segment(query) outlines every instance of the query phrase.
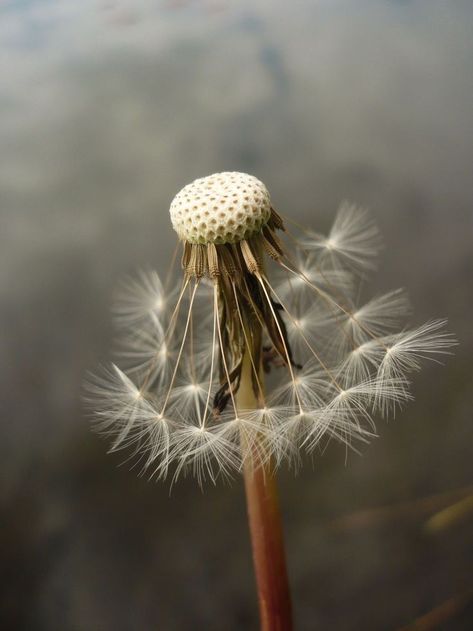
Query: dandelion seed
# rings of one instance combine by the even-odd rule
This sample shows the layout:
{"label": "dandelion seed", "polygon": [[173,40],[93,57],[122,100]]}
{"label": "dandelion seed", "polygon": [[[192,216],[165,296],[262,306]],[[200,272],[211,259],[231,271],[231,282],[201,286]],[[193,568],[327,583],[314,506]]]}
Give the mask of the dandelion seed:
{"label": "dandelion seed", "polygon": [[303,241],[303,245],[307,248],[318,252],[320,261],[325,267],[334,268],[341,265],[346,265],[357,271],[374,268],[376,258],[382,246],[380,234],[369,213],[364,209],[351,204],[347,202],[343,202],[339,209],[336,219],[330,232],[327,237],[309,231]]}
{"label": "dandelion seed", "polygon": [[158,274],[155,270],[143,271],[138,274],[137,278],[128,277],[122,280],[116,292],[112,311],[117,325],[121,329],[144,332],[160,337],[164,336],[164,329],[168,322],[168,311],[170,306],[175,298],[175,292],[171,290],[165,290]]}
{"label": "dandelion seed", "polygon": [[[178,192],[170,207],[171,222],[183,245],[182,260],[183,279],[178,292],[167,291],[156,272],[142,273],[137,280],[126,279],[119,290],[115,309],[124,370],[114,366],[89,379],[86,395],[99,431],[112,435],[112,450],[131,448],[151,478],[192,473],[201,484],[207,478],[213,482],[239,471],[244,472],[259,588],[265,590],[264,580],[270,581],[270,569],[258,546],[261,515],[270,514],[269,523],[277,517],[273,472],[283,461],[299,466],[302,452],[314,453],[334,438],[352,449],[355,441],[366,442],[376,434],[374,419],[378,411],[386,415],[410,399],[406,374],[419,369],[421,360],[446,353],[456,342],[445,330],[445,321],[439,319],[412,330],[402,329],[410,310],[406,294],[398,289],[359,305],[355,301],[361,276],[373,268],[382,243],[377,229],[368,212],[347,203],[342,204],[328,236],[301,229],[295,235],[287,231],[283,220],[272,205],[266,186],[254,177],[243,173],[225,172],[196,180]],[[287,585],[279,584],[278,600],[285,599],[284,614],[289,621]],[[283,550],[273,550],[284,569]],[[265,388],[264,377],[269,372],[271,388]]]}

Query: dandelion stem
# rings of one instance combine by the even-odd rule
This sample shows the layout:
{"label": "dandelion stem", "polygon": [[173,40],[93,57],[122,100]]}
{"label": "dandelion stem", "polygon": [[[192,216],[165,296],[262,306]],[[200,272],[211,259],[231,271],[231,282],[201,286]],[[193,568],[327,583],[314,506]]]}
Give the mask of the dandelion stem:
{"label": "dandelion stem", "polygon": [[[283,532],[278,498],[276,477],[271,463],[257,464],[253,458],[248,458],[244,465],[244,477],[249,525],[260,612],[261,631],[291,631],[292,627],[291,602],[287,575]],[[252,368],[251,359],[247,350],[243,362],[242,376],[239,389],[236,395],[237,405],[242,409],[258,408],[257,397],[253,391],[251,375]]]}

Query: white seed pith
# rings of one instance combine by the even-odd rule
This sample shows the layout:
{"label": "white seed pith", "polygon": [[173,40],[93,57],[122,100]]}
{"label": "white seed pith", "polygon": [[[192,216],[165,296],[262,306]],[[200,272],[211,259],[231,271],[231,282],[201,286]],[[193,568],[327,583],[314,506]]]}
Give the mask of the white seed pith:
{"label": "white seed pith", "polygon": [[187,185],[175,196],[170,207],[171,222],[180,239],[192,243],[206,244],[211,243],[220,244],[238,242],[259,232],[268,221],[271,215],[271,208],[269,192],[261,181],[250,175],[238,172],[222,172],[198,179]]}

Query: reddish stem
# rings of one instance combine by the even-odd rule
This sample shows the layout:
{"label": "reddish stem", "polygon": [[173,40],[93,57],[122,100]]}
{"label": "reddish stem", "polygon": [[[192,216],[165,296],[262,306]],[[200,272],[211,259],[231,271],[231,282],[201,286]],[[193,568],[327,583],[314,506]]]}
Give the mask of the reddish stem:
{"label": "reddish stem", "polygon": [[248,514],[254,565],[256,577],[261,623],[261,631],[292,631],[292,625],[291,602],[287,574],[283,534],[275,474],[268,468],[260,467],[254,469],[250,462],[245,467],[244,474]]}

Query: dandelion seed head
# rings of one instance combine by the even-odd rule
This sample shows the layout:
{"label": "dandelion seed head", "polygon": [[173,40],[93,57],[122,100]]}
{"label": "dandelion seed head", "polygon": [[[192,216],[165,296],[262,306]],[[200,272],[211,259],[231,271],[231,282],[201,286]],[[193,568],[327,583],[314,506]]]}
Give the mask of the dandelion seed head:
{"label": "dandelion seed head", "polygon": [[[171,221],[183,244],[182,282],[163,283],[156,272],[144,271],[135,279],[126,279],[118,291],[115,310],[123,367],[113,364],[88,380],[85,395],[98,431],[111,436],[111,451],[130,450],[151,478],[192,474],[201,482],[230,476],[247,465],[276,467],[285,462],[299,467],[302,452],[314,453],[333,439],[350,448],[375,436],[376,415],[388,416],[410,399],[408,374],[421,368],[421,361],[447,354],[456,341],[445,330],[445,321],[436,320],[408,330],[405,325],[410,308],[405,291],[397,289],[358,304],[360,273],[374,267],[381,240],[371,216],[363,208],[343,203],[327,236],[302,229],[302,233],[284,238],[285,223],[271,205],[268,189],[253,176],[227,171],[196,180],[178,192],[170,207]],[[264,259],[268,257],[275,261],[276,281]]]}
{"label": "dandelion seed head", "polygon": [[210,243],[221,244],[238,242],[259,232],[269,219],[271,214],[270,196],[264,184],[254,176],[237,172],[222,172],[198,179],[187,185],[174,197],[170,208],[171,222],[180,239],[192,243],[206,244]]}

